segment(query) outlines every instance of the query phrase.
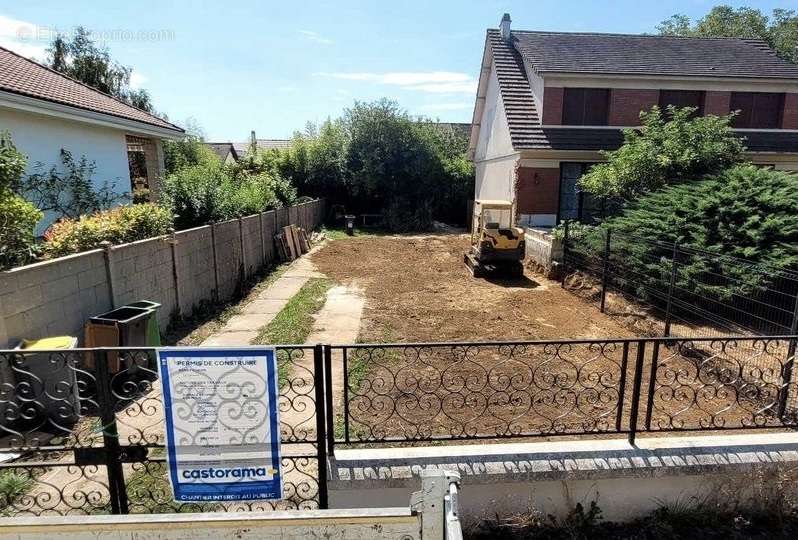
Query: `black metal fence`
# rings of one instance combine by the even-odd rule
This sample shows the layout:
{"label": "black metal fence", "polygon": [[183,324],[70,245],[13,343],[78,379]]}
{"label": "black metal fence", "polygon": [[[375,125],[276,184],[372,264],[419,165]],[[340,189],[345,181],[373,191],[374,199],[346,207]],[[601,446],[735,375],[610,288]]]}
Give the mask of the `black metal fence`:
{"label": "black metal fence", "polygon": [[277,347],[277,357],[284,373],[279,399],[282,458],[283,499],[275,502],[183,503],[173,502],[166,464],[163,406],[154,349],[77,349],[66,351],[38,351],[34,354],[8,350],[0,351],[0,453],[8,453],[13,459],[0,464],[0,515],[45,515],[308,509],[327,507],[325,425],[324,416],[315,414],[320,403],[323,411],[323,359],[321,346]]}
{"label": "black metal fence", "polygon": [[793,371],[795,339],[783,337],[663,338],[480,343],[448,343],[329,346],[330,378],[342,377],[341,396],[328,395],[330,444],[392,444],[411,441],[457,440],[625,434],[632,443],[640,433],[777,428],[792,428],[798,425],[798,398]]}
{"label": "black metal fence", "polygon": [[283,499],[275,502],[174,503],[167,476],[163,405],[153,349],[82,349],[28,353],[0,350],[0,453],[8,454],[0,467],[0,515],[254,511],[327,508],[327,456],[338,445],[368,445],[559,436],[625,436],[633,443],[639,434],[759,429],[792,429],[798,426],[798,391],[793,370],[796,336],[684,338],[653,338],[472,343],[285,346],[276,347],[281,376],[279,405],[282,448]]}
{"label": "black metal fence", "polygon": [[602,312],[628,317],[640,332],[650,335],[676,336],[773,335],[798,333],[798,274],[751,263],[725,255],[618,233],[604,228],[586,228],[566,223],[563,241],[563,285],[598,303]]}

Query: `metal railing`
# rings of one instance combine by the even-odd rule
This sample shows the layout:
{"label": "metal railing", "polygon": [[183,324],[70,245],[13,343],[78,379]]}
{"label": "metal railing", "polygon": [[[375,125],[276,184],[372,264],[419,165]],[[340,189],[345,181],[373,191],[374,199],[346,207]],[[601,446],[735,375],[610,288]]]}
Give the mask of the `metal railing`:
{"label": "metal railing", "polygon": [[446,343],[347,345],[326,347],[329,378],[342,378],[341,396],[328,395],[328,445],[380,445],[412,442],[598,435],[626,435],[632,444],[640,433],[777,428],[794,428],[798,423],[798,398],[793,370],[795,336],[749,337],[732,336],[720,338],[646,338],[485,343]]}
{"label": "metal railing", "polygon": [[0,464],[0,514],[8,516],[41,515],[254,511],[327,508],[325,423],[323,415],[316,414],[318,403],[323,411],[323,359],[321,346],[278,346],[276,355],[281,368],[279,399],[282,456],[283,498],[277,501],[214,503],[180,503],[173,501],[166,463],[163,401],[153,348],[112,348],[25,352],[14,350],[0,350],[0,451],[18,455],[16,459]]}
{"label": "metal railing", "polygon": [[[769,335],[794,334],[798,332],[798,274],[787,270],[773,268],[717,253],[707,252],[676,243],[668,243],[617,232],[604,228],[585,228],[566,222],[563,238],[563,286],[586,294],[599,305],[602,312],[645,319],[649,327],[639,329],[653,335],[692,337],[715,335]],[[614,293],[621,303],[611,305],[607,293]]]}
{"label": "metal railing", "polygon": [[282,450],[283,497],[280,501],[213,503],[174,503],[167,476],[163,404],[153,348],[113,348],[26,352],[0,350],[0,451],[12,454],[13,459],[0,464],[0,513],[7,516],[124,513],[256,511],[327,508],[327,458],[337,445],[373,445],[558,436],[624,436],[633,444],[640,434],[765,429],[792,429],[798,426],[798,395],[793,367],[797,336],[699,338],[647,338],[471,343],[379,344],[277,346],[280,377],[279,407]]}

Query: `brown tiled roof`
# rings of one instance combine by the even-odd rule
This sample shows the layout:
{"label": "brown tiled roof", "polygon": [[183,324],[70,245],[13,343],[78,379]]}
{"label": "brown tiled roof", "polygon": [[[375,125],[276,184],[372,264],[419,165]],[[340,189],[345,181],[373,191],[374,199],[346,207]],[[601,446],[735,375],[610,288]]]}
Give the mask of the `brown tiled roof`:
{"label": "brown tiled roof", "polygon": [[183,133],[181,128],[145,111],[136,108],[84,84],[17,54],[0,46],[0,90],[12,93],[138,122]]}
{"label": "brown tiled roof", "polygon": [[737,38],[710,38],[643,35],[525,31],[513,31],[511,35],[514,45],[538,72],[597,73],[612,74],[659,75],[750,78],[781,78],[798,79],[798,65],[782,59],[762,40]]}
{"label": "brown tiled roof", "polygon": [[[613,128],[543,127],[538,113],[521,54],[502,39],[498,30],[491,29],[486,33],[495,64],[501,98],[503,103],[514,150],[538,149],[543,150],[611,150],[619,147],[623,141],[622,129]],[[798,152],[798,134],[789,132],[761,132],[748,131],[739,133],[750,152]]]}

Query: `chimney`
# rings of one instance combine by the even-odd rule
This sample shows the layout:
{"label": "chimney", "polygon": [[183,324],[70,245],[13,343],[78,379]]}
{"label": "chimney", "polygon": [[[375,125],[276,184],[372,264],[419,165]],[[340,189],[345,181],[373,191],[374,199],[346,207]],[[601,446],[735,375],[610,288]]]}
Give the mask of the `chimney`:
{"label": "chimney", "polygon": [[500,30],[501,36],[504,41],[509,42],[510,40],[510,31],[511,19],[509,13],[505,13],[502,18],[500,25]]}

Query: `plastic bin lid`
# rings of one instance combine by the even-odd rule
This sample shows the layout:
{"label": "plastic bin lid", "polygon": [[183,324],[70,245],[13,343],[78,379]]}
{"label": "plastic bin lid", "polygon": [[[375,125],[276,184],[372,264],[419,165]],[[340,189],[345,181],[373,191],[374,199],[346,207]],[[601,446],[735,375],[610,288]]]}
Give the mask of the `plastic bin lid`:
{"label": "plastic bin lid", "polygon": [[57,336],[32,340],[23,340],[20,348],[24,350],[45,350],[66,349],[73,348],[76,342],[76,338],[69,336]]}

